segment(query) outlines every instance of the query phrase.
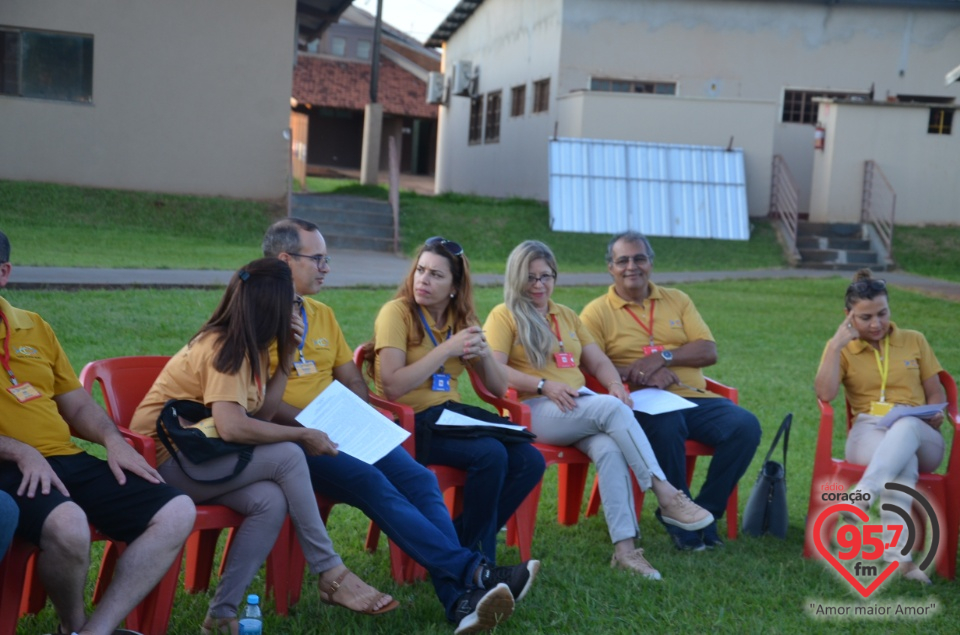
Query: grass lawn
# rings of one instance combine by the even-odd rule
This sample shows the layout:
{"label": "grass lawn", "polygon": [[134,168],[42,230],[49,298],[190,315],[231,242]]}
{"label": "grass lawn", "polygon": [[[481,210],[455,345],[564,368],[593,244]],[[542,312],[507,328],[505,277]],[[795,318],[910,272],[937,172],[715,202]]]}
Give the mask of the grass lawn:
{"label": "grass lawn", "polygon": [[[956,632],[956,616],[960,610],[960,585],[936,578],[931,588],[899,580],[888,583],[865,602],[823,564],[800,557],[818,418],[811,384],[822,348],[840,320],[846,277],[822,280],[721,282],[685,285],[719,342],[720,362],[707,374],[740,389],[741,404],[758,415],[765,429],[761,449],[740,485],[741,510],[774,431],[787,411],[795,414],[787,468],[790,526],[787,540],[741,538],[716,551],[691,554],[674,551],[663,529],[654,522],[649,496],[641,525],[646,556],[665,576],[658,584],[609,568],[611,548],[602,514],[566,528],[556,524],[556,470],[547,471],[533,551],[544,563],[536,587],[499,633],[613,633],[658,632],[813,633],[855,629],[904,633]],[[8,290],[3,295],[15,305],[39,312],[54,326],[77,371],[90,359],[120,355],[173,353],[194,333],[215,305],[220,292],[147,290],[58,292]],[[303,598],[288,619],[272,614],[272,601],[265,602],[267,633],[452,633],[429,584],[398,587],[391,581],[386,548],[371,556],[361,550],[367,523],[360,512],[339,505],[329,520],[330,533],[347,564],[365,579],[402,600],[402,609],[381,618],[364,617],[321,605],[314,585],[305,585]],[[893,319],[902,326],[920,329],[926,334],[944,367],[956,373],[960,367],[960,344],[956,337],[956,303],[892,289]],[[387,290],[326,290],[319,298],[335,308],[349,343],[354,346],[370,336],[376,311],[392,294]],[[812,618],[806,611],[817,605],[937,605],[932,618],[921,620],[897,617],[842,620]],[[210,596],[179,593],[170,633],[196,633]],[[557,288],[555,299],[578,310],[605,288]],[[57,620],[49,607],[36,617],[22,619],[17,632],[21,635],[52,632]],[[483,316],[502,298],[500,289],[478,289],[478,312]],[[500,563],[517,563],[518,551],[501,546]],[[834,456],[842,455],[843,437],[835,437]],[[262,572],[249,591],[263,593]]]}

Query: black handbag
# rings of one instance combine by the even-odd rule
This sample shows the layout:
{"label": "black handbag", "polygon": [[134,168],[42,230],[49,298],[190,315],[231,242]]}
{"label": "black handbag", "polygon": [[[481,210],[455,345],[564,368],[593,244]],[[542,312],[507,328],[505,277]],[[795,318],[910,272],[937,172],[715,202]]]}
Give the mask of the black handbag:
{"label": "black handbag", "polygon": [[[217,434],[213,423],[211,410],[201,403],[187,400],[169,400],[162,409],[156,425],[158,437],[167,450],[187,476],[199,483],[217,484],[230,480],[240,473],[250,461],[255,446],[224,441]],[[177,450],[191,463],[201,464],[212,459],[231,454],[237,454],[237,462],[231,474],[215,479],[199,479],[190,475],[178,457]]]}
{"label": "black handbag", "polygon": [[[771,445],[743,512],[741,529],[746,534],[757,537],[767,533],[785,540],[788,527],[788,517],[786,491],[785,468],[788,446],[789,434],[792,421],[792,412],[784,419]],[[771,457],[779,441],[783,435],[783,464],[773,461]]]}

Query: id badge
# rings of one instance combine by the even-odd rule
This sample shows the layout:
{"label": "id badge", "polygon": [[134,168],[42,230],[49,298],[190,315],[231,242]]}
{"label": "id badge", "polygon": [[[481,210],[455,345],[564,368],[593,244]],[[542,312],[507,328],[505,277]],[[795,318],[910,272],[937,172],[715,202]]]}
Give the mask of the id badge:
{"label": "id badge", "polygon": [[650,356],[664,351],[664,345],[649,345],[642,348],[644,356]]}
{"label": "id badge", "polygon": [[39,398],[43,395],[29,383],[22,383],[6,389],[21,403],[25,403]]}
{"label": "id badge", "polygon": [[304,360],[306,361],[294,362],[293,366],[298,376],[304,376],[314,374],[318,372],[316,365],[313,360]]}
{"label": "id badge", "polygon": [[558,368],[575,368],[576,364],[575,359],[572,353],[564,352],[559,352],[554,354],[556,362]]}
{"label": "id badge", "polygon": [[446,373],[436,373],[432,375],[432,390],[439,392],[451,392],[450,384],[451,376]]}
{"label": "id badge", "polygon": [[882,402],[872,401],[870,407],[869,414],[876,416],[884,416],[896,405],[891,402]]}

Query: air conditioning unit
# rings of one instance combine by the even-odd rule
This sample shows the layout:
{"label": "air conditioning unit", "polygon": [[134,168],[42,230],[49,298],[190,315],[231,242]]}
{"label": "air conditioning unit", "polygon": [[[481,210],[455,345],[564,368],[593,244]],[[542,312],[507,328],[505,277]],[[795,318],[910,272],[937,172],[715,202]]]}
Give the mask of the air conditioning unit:
{"label": "air conditioning unit", "polygon": [[473,72],[473,64],[469,61],[458,61],[454,66],[453,72],[452,89],[452,94],[457,95],[470,95],[472,88],[475,93],[476,88],[475,84],[471,87],[474,77]]}
{"label": "air conditioning unit", "polygon": [[441,104],[444,100],[444,77],[443,73],[437,72],[429,72],[427,80],[427,88],[426,101],[430,104]]}

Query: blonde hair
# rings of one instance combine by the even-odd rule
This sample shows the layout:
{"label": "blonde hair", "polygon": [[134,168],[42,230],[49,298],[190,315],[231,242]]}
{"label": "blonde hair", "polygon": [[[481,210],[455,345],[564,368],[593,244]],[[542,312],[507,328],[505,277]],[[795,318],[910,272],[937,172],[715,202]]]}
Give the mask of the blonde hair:
{"label": "blonde hair", "polygon": [[553,336],[548,325],[525,292],[529,286],[528,278],[530,264],[536,260],[544,260],[556,277],[557,263],[553,253],[547,245],[539,241],[529,240],[521,243],[512,251],[507,261],[504,283],[504,302],[513,315],[517,329],[518,337],[530,363],[537,368],[544,368],[553,345]]}

